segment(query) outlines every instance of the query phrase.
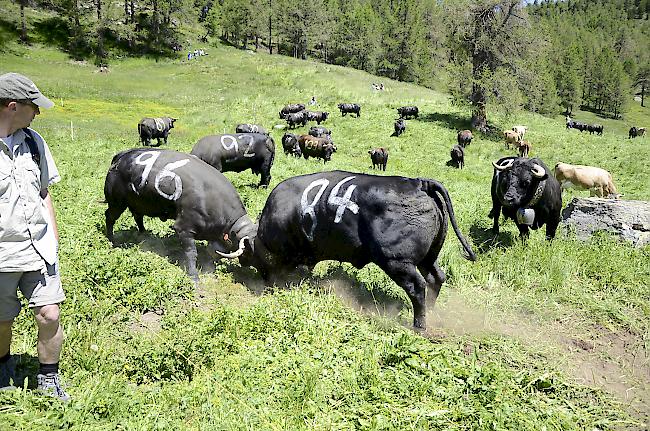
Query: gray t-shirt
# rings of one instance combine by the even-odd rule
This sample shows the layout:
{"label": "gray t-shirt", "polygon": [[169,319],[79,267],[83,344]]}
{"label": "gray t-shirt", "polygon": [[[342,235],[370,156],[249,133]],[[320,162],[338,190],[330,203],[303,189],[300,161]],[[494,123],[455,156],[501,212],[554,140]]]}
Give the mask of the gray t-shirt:
{"label": "gray t-shirt", "polygon": [[17,272],[39,270],[44,267],[44,261],[52,265],[56,262],[58,245],[48,210],[41,196],[41,191],[61,179],[47,144],[39,134],[30,129],[40,153],[40,167],[35,163],[26,140],[26,133],[21,129],[12,134],[12,147],[10,151],[5,138],[0,138],[0,272]]}

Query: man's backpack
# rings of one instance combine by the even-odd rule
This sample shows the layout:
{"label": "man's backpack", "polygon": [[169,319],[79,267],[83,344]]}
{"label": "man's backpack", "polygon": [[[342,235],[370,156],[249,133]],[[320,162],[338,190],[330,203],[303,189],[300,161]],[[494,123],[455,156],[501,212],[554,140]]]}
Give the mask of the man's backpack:
{"label": "man's backpack", "polygon": [[40,169],[40,159],[41,161],[40,154],[36,141],[31,131],[27,128],[21,129],[25,132],[26,136],[26,142],[28,146],[33,160]]}

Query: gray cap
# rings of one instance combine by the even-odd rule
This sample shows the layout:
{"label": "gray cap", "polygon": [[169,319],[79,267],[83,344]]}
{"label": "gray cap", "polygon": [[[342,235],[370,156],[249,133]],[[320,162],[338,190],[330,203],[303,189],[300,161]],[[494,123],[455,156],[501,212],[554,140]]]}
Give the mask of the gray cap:
{"label": "gray cap", "polygon": [[54,104],[51,100],[44,96],[36,86],[29,78],[17,73],[7,73],[0,76],[0,98],[4,99],[25,100],[30,100],[39,107],[48,109],[54,106]]}

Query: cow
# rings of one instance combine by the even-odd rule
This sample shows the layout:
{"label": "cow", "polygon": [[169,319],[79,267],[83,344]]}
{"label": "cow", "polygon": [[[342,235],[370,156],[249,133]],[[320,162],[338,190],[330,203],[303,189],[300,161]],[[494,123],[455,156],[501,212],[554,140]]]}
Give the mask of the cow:
{"label": "cow", "polygon": [[529,157],[530,149],[531,149],[531,145],[529,141],[522,140],[522,141],[518,143],[519,156],[525,158]]}
{"label": "cow", "polygon": [[367,151],[370,155],[373,170],[377,167],[385,172],[388,158],[388,150],[382,147],[374,149]]}
{"label": "cow", "polygon": [[409,117],[412,117],[417,119],[419,114],[419,111],[417,106],[402,106],[404,107],[397,108],[398,113],[400,117],[400,118],[409,119]]}
{"label": "cow", "polygon": [[405,290],[413,305],[414,327],[424,329],[426,325],[425,294],[428,286],[434,303],[446,278],[437,261],[447,234],[449,218],[453,229],[464,249],[464,258],[475,261],[476,255],[458,228],[450,196],[442,184],[432,179],[371,175],[336,170],[292,177],[282,182],[270,193],[259,219],[257,235],[246,240],[237,252],[226,255],[239,257],[242,266],[252,266],[258,269],[265,281],[270,284],[301,264],[310,267],[323,260],[337,260],[350,263],[358,269],[374,262],[396,283]]}
{"label": "cow", "polygon": [[269,134],[266,129],[258,125],[254,124],[238,124],[235,129],[235,133],[260,133],[265,135],[269,135]]}
{"label": "cow", "polygon": [[504,157],[493,163],[494,169],[491,186],[492,208],[488,216],[493,219],[493,232],[496,236],[499,232],[499,219],[501,212],[506,219],[514,220],[523,239],[527,238],[529,234],[529,229],[536,230],[546,223],[546,238],[551,241],[555,236],[560,219],[560,214],[562,203],[560,184],[541,160],[537,158],[532,159],[509,156]]}
{"label": "cow", "polygon": [[249,169],[254,173],[261,176],[258,187],[266,188],[269,184],[271,179],[271,169],[275,155],[275,145],[273,139],[269,136],[257,133],[210,135],[202,138],[194,145],[191,153],[212,166],[221,172],[239,172]]}
{"label": "cow", "polygon": [[463,131],[459,131],[457,135],[457,139],[458,145],[460,145],[464,148],[470,145],[473,138],[472,132],[469,130],[461,130]]}
{"label": "cow", "polygon": [[210,251],[219,251],[222,256],[243,243],[243,237],[254,237],[256,227],[248,216],[237,191],[224,175],[211,166],[194,156],[170,150],[137,148],[123,151],[114,156],[107,174],[104,187],[105,202],[109,205],[105,212],[107,238],[114,244],[114,224],[124,211],[128,208],[133,216],[140,232],[145,232],[143,221],[144,216],[175,220],[173,227],[181,242],[187,261],[187,270],[194,283],[198,285],[198,273],[196,265],[197,252],[194,240],[208,240]]}
{"label": "cow", "polygon": [[298,137],[298,143],[301,153],[306,160],[311,157],[323,159],[324,163],[331,160],[332,153],[336,152],[336,147],[329,137],[316,137],[309,135],[302,135]]}
{"label": "cow", "polygon": [[402,118],[398,118],[400,119],[395,120],[394,127],[394,131],[392,135],[390,136],[398,137],[403,133],[405,132],[406,126],[406,121]]}
{"label": "cow", "polygon": [[588,130],[588,124],[577,121],[571,121],[566,123],[568,124],[566,125],[567,129],[571,129],[571,128],[579,130],[581,132]]}
{"label": "cow", "polygon": [[286,114],[293,113],[301,112],[301,111],[305,110],[305,105],[300,103],[298,104],[290,104],[285,106],[279,113],[279,117],[280,119],[284,119]]}
{"label": "cow", "polygon": [[559,162],[554,169],[554,175],[560,184],[562,191],[569,188],[575,188],[581,190],[590,190],[590,196],[597,196],[603,198],[609,198],[618,199],[621,195],[617,193],[611,174],[607,171],[601,168],[589,166],[575,165]]}
{"label": "cow", "polygon": [[341,112],[342,116],[344,116],[348,113],[355,113],[358,118],[360,115],[361,106],[357,104],[353,103],[341,103],[337,105],[338,108]]}
{"label": "cow", "polygon": [[282,138],[282,143],[283,149],[285,154],[289,155],[290,154],[294,156],[298,157],[302,156],[300,148],[298,144],[297,135],[290,133],[285,133]]}
{"label": "cow", "polygon": [[464,166],[464,146],[457,144],[453,146],[450,152],[451,161],[447,165],[452,165],[458,168],[462,169]]}
{"label": "cow", "polygon": [[309,131],[308,134],[316,137],[323,137],[330,136],[331,138],[331,130],[328,129],[322,126],[312,126]]}
{"label": "cow", "polygon": [[288,125],[290,129],[295,128],[299,124],[303,126],[307,125],[307,118],[306,111],[301,111],[294,113],[287,113],[284,118]]}
{"label": "cow", "polygon": [[516,132],[520,135],[520,140],[523,140],[524,137],[526,132],[527,132],[527,126],[519,125],[511,127],[513,128],[511,129]]}
{"label": "cow", "polygon": [[594,124],[590,125],[587,125],[586,128],[589,133],[589,134],[593,134],[595,131],[598,135],[602,136],[603,132],[603,126],[598,124]]}
{"label": "cow", "polygon": [[321,122],[325,122],[329,116],[329,112],[317,111],[306,111],[308,121],[316,121],[319,126]]}
{"label": "cow", "polygon": [[503,132],[505,140],[505,148],[509,150],[511,144],[516,148],[519,141],[521,141],[521,136],[518,132],[511,130],[507,130]]}
{"label": "cow", "polygon": [[645,136],[646,128],[644,127],[634,127],[634,126],[629,129],[629,139],[635,138],[641,136]]}
{"label": "cow", "polygon": [[141,142],[144,146],[150,146],[151,141],[154,137],[157,141],[157,146],[161,146],[161,139],[163,139],[166,145],[169,132],[174,127],[174,123],[178,119],[169,117],[153,118],[144,117],[138,124],[138,131]]}

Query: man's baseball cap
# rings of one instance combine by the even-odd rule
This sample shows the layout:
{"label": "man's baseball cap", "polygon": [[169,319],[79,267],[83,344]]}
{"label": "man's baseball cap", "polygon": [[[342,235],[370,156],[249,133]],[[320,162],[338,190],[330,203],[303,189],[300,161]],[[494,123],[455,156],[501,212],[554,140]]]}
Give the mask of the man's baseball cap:
{"label": "man's baseball cap", "polygon": [[23,100],[30,100],[39,107],[48,109],[54,106],[54,104],[51,100],[44,96],[32,81],[25,76],[17,73],[7,73],[0,76],[0,98],[4,99]]}

